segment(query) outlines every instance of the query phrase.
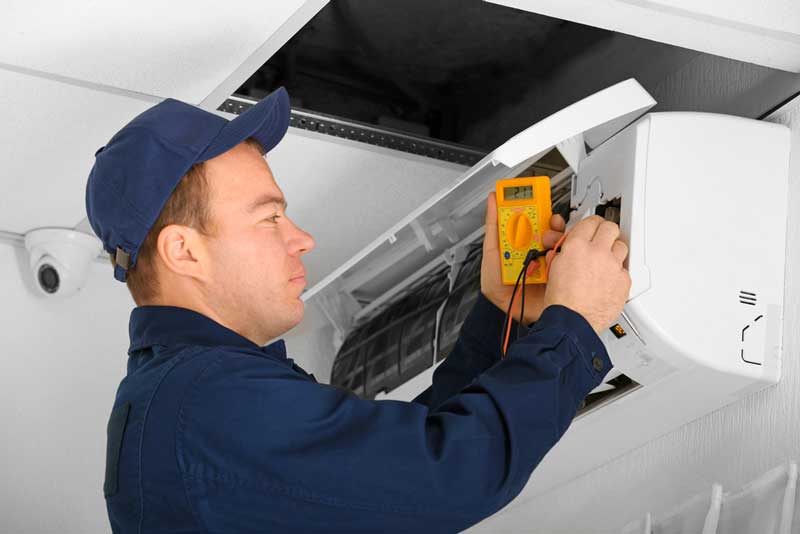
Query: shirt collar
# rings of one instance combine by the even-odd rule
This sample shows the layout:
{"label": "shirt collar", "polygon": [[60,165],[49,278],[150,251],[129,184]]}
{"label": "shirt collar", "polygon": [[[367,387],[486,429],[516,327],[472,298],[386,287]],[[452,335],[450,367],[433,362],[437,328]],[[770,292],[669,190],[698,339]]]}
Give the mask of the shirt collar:
{"label": "shirt collar", "polygon": [[284,339],[280,339],[263,347],[259,346],[247,338],[194,310],[173,306],[149,305],[136,307],[131,311],[129,326],[130,347],[127,354],[158,344],[167,346],[181,344],[208,346],[231,346],[247,348],[286,359],[286,355]]}

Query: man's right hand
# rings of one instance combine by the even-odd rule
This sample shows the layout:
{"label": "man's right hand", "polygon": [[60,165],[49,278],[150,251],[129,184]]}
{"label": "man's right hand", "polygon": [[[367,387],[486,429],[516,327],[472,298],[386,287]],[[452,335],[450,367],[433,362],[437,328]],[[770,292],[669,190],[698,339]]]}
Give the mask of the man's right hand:
{"label": "man's right hand", "polygon": [[562,244],[558,255],[552,250],[547,253],[546,260],[550,265],[543,307],[553,304],[563,305],[581,314],[598,334],[613,323],[619,316],[628,297],[631,285],[630,273],[622,266],[628,252],[627,244],[617,239],[620,233],[618,225],[597,215],[593,215],[581,221],[573,227]]}

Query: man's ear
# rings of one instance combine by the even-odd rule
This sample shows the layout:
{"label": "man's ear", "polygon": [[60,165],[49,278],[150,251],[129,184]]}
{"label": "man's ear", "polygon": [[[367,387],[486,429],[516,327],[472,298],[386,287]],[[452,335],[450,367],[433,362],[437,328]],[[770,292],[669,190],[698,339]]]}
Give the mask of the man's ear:
{"label": "man's ear", "polygon": [[166,225],[160,232],[157,241],[157,254],[166,269],[178,275],[192,277],[201,280],[206,280],[207,258],[206,249],[199,233],[189,227],[176,224]]}

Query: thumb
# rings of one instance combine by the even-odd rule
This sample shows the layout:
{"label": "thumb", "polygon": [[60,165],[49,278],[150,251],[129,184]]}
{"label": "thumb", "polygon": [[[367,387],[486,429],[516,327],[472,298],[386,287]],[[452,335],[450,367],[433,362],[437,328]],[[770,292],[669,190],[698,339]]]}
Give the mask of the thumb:
{"label": "thumb", "polygon": [[496,252],[499,246],[498,241],[497,216],[496,199],[496,192],[491,192],[488,197],[487,202],[487,207],[485,219],[485,234],[483,244],[483,251],[484,257]]}

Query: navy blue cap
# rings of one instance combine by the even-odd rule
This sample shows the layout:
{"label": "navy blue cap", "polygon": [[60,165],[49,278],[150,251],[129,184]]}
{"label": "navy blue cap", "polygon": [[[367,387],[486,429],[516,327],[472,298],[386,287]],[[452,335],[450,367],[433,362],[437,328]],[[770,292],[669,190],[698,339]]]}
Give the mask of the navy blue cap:
{"label": "navy blue cap", "polygon": [[86,189],[86,211],[92,229],[102,242],[105,250],[115,259],[114,278],[125,283],[127,270],[135,266],[140,247],[174,189],[193,164],[211,159],[234,147],[251,136],[258,140],[266,153],[275,147],[287,131],[291,112],[288,93],[281,87],[231,121],[215,114],[178,100],[168,98],[136,116],[95,153],[95,162],[89,174]]}

